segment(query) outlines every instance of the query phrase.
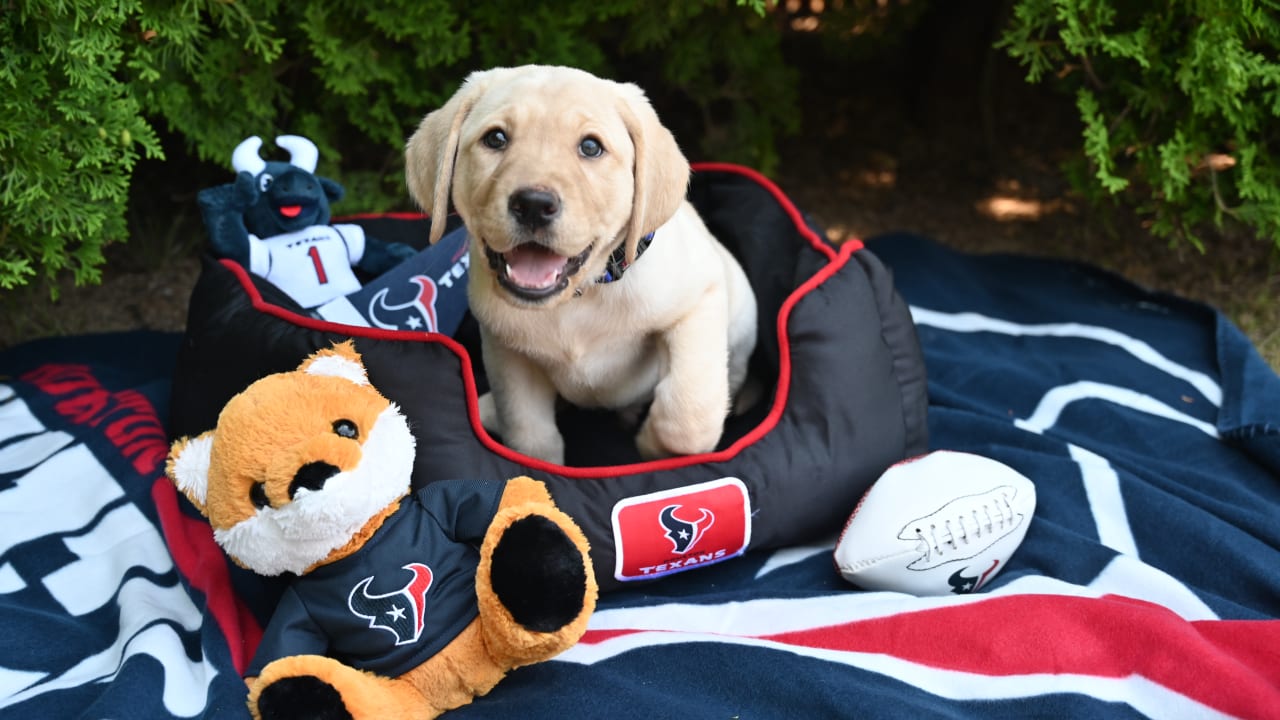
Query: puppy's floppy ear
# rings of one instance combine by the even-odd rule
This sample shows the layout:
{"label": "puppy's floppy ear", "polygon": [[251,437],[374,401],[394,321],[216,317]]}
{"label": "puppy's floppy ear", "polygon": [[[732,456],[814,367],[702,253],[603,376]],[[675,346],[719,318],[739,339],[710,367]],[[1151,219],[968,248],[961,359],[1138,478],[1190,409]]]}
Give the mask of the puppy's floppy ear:
{"label": "puppy's floppy ear", "polygon": [[637,85],[619,83],[619,112],[633,144],[635,153],[634,168],[634,194],[631,218],[627,232],[625,250],[627,263],[634,262],[640,239],[660,226],[672,217],[685,199],[690,175],[689,165],[671,132],[662,124],[647,98]]}
{"label": "puppy's floppy ear", "polygon": [[434,244],[443,236],[451,191],[452,180],[462,124],[487,86],[494,70],[472,72],[445,105],[427,115],[409,140],[406,147],[406,177],[408,188],[418,204],[429,212],[431,219],[429,241]]}

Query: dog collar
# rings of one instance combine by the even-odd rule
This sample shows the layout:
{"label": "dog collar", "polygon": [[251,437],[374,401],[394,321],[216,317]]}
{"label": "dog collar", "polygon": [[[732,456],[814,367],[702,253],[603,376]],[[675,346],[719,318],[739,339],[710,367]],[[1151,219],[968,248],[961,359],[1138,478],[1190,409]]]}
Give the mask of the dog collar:
{"label": "dog collar", "polygon": [[[625,243],[615,249],[609,256],[604,273],[596,279],[596,283],[600,284],[613,282],[619,280],[627,268],[632,264],[626,261]],[[655,234],[651,232],[640,239],[637,244],[636,255],[636,261],[644,253],[651,243]]]}

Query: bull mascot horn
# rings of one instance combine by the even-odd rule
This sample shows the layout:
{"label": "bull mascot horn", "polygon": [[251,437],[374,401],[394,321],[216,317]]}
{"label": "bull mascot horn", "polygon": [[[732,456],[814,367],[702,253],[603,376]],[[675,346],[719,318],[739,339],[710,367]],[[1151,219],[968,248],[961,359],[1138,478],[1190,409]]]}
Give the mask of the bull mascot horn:
{"label": "bull mascot horn", "polygon": [[[314,143],[305,137],[293,135],[282,135],[275,139],[276,145],[290,153],[290,164],[310,173],[314,173],[318,162],[318,149]],[[263,141],[259,136],[251,136],[238,145],[233,153],[232,162],[233,168],[238,172],[248,172],[255,177],[265,170],[266,162],[260,157],[260,151]]]}

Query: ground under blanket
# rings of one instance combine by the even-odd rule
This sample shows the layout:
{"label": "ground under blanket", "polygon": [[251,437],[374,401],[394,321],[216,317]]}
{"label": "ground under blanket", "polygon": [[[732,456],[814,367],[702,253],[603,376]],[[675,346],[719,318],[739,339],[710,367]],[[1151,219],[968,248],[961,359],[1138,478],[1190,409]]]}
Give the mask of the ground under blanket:
{"label": "ground under blanket", "polygon": [[[983,454],[1009,464],[1035,481],[1039,503],[1025,540],[1004,571],[978,594],[927,599],[852,589],[833,570],[830,542],[754,555],[605,595],[582,643],[552,662],[515,671],[488,696],[448,715],[455,718],[680,717],[712,718],[915,717],[1280,717],[1280,381],[1238,330],[1212,309],[1146,291],[1083,265],[1003,256],[969,257],[909,235],[875,239],[869,247],[891,267],[917,324],[929,372],[931,446]],[[180,336],[136,333],[34,342],[0,354],[0,716],[30,718],[245,718],[238,672],[260,629],[231,593],[219,557],[166,549],[169,541],[200,529],[184,525],[163,475],[169,377]]]}

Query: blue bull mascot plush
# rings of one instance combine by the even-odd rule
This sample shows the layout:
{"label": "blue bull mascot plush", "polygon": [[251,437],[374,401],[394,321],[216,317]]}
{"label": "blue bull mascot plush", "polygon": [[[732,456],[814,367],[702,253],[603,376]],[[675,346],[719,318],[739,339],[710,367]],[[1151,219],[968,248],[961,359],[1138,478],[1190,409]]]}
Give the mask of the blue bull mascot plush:
{"label": "blue bull mascot plush", "polygon": [[276,144],[290,153],[290,162],[263,160],[259,153],[263,141],[255,135],[242,142],[233,153],[232,164],[238,175],[233,183],[204,190],[197,196],[214,254],[235,261],[285,291],[304,308],[312,308],[362,288],[352,265],[376,277],[416,253],[412,247],[399,243],[385,243],[368,237],[358,225],[330,225],[330,205],[344,197],[344,188],[335,181],[314,174],[319,152],[311,141],[300,136],[286,135],[276,138]]}
{"label": "blue bull mascot plush", "polygon": [[[290,153],[289,162],[262,159],[262,139],[253,135],[242,142],[232,154],[235,182],[202,190],[197,197],[213,254],[233,261],[287,293],[302,308],[322,318],[345,324],[451,333],[465,311],[465,282],[450,283],[437,289],[436,276],[452,280],[465,279],[465,253],[458,246],[466,244],[462,235],[419,252],[410,245],[371,238],[359,224],[331,224],[331,205],[344,197],[343,185],[314,173],[319,151],[307,137],[284,135],[275,138],[276,145]],[[354,269],[358,269],[371,278],[369,285],[362,284]]]}

